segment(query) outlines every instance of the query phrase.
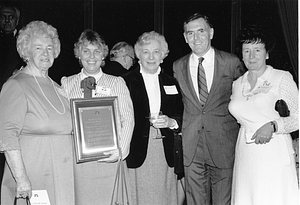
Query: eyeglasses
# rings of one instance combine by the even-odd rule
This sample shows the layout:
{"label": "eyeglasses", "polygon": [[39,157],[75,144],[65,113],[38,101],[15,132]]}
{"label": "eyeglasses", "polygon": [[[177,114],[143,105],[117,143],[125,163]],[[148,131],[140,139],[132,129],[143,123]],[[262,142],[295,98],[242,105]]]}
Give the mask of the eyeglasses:
{"label": "eyeglasses", "polygon": [[127,56],[132,59],[133,64],[135,64],[136,60],[135,58],[127,54],[124,56]]}
{"label": "eyeglasses", "polygon": [[133,61],[135,58],[127,54],[128,55],[124,55],[130,57]]}

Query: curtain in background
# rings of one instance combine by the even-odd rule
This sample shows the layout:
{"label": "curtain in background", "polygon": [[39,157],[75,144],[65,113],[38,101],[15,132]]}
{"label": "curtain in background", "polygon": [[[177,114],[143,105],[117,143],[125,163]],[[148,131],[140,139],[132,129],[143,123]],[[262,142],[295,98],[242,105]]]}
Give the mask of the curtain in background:
{"label": "curtain in background", "polygon": [[298,0],[277,0],[279,13],[283,30],[288,51],[292,67],[294,67],[292,69],[294,72],[295,79],[298,85]]}
{"label": "curtain in background", "polygon": [[[278,4],[278,8],[282,26],[289,55],[295,76],[297,84],[298,82],[298,0],[277,0]],[[293,145],[295,152],[296,156],[296,167],[298,179],[298,183],[300,181],[299,178],[299,130],[297,131],[291,133],[291,134],[293,141]]]}

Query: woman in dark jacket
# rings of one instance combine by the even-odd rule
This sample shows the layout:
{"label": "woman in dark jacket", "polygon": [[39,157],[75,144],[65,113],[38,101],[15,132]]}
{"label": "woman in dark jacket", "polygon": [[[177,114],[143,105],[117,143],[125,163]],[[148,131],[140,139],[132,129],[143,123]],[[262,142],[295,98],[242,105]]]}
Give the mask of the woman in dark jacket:
{"label": "woman in dark jacket", "polygon": [[[163,36],[153,31],[141,35],[135,45],[135,51],[136,55],[139,60],[139,67],[130,73],[123,76],[130,92],[133,103],[134,110],[135,124],[132,140],[130,146],[130,153],[126,159],[129,170],[131,184],[133,204],[177,204],[177,197],[178,193],[177,186],[177,177],[174,171],[174,137],[180,131],[183,109],[182,98],[179,87],[176,80],[172,77],[162,73],[160,65],[168,53],[168,46]],[[162,112],[162,113],[155,122],[150,123],[148,116]]]}

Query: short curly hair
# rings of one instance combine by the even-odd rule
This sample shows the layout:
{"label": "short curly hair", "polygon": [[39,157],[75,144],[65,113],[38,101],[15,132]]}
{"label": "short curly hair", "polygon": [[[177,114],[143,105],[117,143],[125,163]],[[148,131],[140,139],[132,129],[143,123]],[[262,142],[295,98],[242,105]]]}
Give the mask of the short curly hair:
{"label": "short curly hair", "polygon": [[54,49],[53,47],[54,54],[54,58],[58,57],[60,53],[60,42],[58,34],[56,28],[42,21],[32,21],[20,30],[17,38],[17,42],[16,47],[17,45],[17,50],[21,58],[26,62],[28,62],[29,58],[30,46],[34,37],[50,37],[53,42]]}
{"label": "short curly hair", "polygon": [[155,40],[159,42],[162,52],[163,56],[163,60],[167,56],[169,52],[168,45],[166,41],[164,36],[154,31],[150,31],[152,32],[146,32],[141,35],[138,39],[134,47],[135,48],[135,52],[138,59],[140,59],[140,56],[139,56],[142,50],[142,48],[145,44],[146,45],[150,44],[150,40]]}
{"label": "short curly hair", "polygon": [[255,25],[250,25],[242,29],[241,30],[236,40],[236,46],[235,51],[236,49],[236,53],[240,58],[242,53],[242,48],[243,44],[254,43],[260,43],[265,45],[266,52],[268,53],[272,52],[275,46],[275,38],[270,33],[268,30],[264,29],[259,25]]}
{"label": "short curly hair", "polygon": [[91,44],[99,46],[103,53],[103,57],[106,58],[108,54],[108,47],[105,42],[103,38],[96,32],[92,30],[88,29],[86,29],[86,30],[82,32],[78,40],[74,45],[74,51],[75,57],[79,59],[80,55],[80,48],[82,45],[90,43]]}

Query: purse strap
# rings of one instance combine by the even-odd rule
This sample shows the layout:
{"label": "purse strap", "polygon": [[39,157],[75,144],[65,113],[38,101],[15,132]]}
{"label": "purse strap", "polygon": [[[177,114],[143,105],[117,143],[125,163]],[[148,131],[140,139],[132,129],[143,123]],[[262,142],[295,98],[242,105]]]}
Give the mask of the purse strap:
{"label": "purse strap", "polygon": [[[26,204],[29,205],[31,205],[30,201],[28,196],[23,200],[26,200]],[[24,199],[23,198],[19,198],[15,197],[14,202],[14,204],[12,205],[17,205],[17,201],[20,199]]]}
{"label": "purse strap", "polygon": [[123,198],[125,198],[126,197],[128,201],[129,197],[129,191],[127,186],[127,182],[125,174],[125,166],[123,161],[122,160],[122,155],[121,150],[118,146],[119,156],[119,158],[117,164],[118,162],[117,168],[115,180],[114,184],[112,197],[111,201],[111,205],[116,203],[114,201],[114,196],[119,196],[119,193],[120,191],[123,192],[123,187],[125,190],[125,197],[123,193],[121,193],[122,199],[123,201],[127,200]]}
{"label": "purse strap", "polygon": [[[126,197],[127,200],[129,200],[129,191],[127,185],[127,179],[125,173],[125,161],[124,163],[121,159],[120,164],[121,174],[120,178],[121,176],[121,184],[123,189],[124,187],[125,195],[126,196],[122,195],[123,196],[121,197]],[[126,200],[123,198],[123,202],[124,201]]]}

